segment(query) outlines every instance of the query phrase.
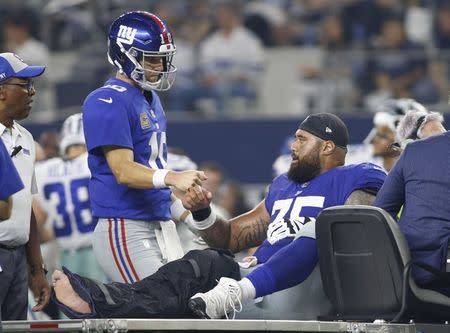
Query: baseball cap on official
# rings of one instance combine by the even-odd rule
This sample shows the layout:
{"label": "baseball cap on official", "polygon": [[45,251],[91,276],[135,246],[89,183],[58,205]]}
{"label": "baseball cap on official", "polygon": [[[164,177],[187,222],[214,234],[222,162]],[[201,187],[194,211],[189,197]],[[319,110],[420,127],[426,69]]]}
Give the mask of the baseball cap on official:
{"label": "baseball cap on official", "polygon": [[13,53],[7,52],[9,53],[0,53],[0,83],[8,79],[13,77],[20,78],[31,78],[39,76],[45,71],[46,66],[31,66],[27,64],[17,55]]}
{"label": "baseball cap on official", "polygon": [[303,130],[323,140],[329,141],[333,141],[336,146],[346,149],[348,144],[349,138],[347,127],[341,119],[335,115],[330,113],[320,113],[316,114],[310,115],[300,124],[299,129]]}

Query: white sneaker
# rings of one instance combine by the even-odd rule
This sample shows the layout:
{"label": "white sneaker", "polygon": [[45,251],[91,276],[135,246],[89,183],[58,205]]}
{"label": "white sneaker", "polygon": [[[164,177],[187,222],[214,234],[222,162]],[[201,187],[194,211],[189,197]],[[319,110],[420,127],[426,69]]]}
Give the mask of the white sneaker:
{"label": "white sneaker", "polygon": [[[191,311],[199,317],[203,318],[216,319],[223,318],[224,316],[228,319],[234,319],[236,312],[242,312],[242,294],[241,289],[236,280],[230,278],[222,277],[216,287],[205,293],[198,293],[191,297],[188,304]],[[230,318],[229,314],[233,316]]]}

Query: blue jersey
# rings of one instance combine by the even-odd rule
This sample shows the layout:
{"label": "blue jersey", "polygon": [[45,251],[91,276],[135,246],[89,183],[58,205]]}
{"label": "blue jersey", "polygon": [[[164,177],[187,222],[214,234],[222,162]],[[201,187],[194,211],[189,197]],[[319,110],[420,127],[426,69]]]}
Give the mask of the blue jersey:
{"label": "blue jersey", "polygon": [[6,199],[15,193],[23,189],[24,185],[20,177],[2,140],[0,138],[0,200],[4,200]]}
{"label": "blue jersey", "polygon": [[107,162],[102,150],[102,146],[115,146],[127,148],[133,150],[135,162],[154,169],[164,169],[167,159],[166,130],[166,118],[158,96],[154,91],[143,94],[141,90],[134,86],[121,80],[113,78],[107,81],[104,86],[92,92],[86,99],[83,106],[83,119],[85,139],[89,154],[88,161],[91,177],[89,184],[89,191],[92,210],[94,217],[111,218],[125,218],[137,220],[156,221],[170,219],[170,189],[136,189],[118,184]]}
{"label": "blue jersey", "polygon": [[[300,217],[305,217],[316,218],[322,209],[333,206],[339,205],[343,205],[352,192],[359,189],[378,191],[381,187],[384,181],[386,174],[381,167],[370,163],[364,163],[338,167],[321,174],[309,182],[300,184],[288,179],[287,174],[283,174],[275,179],[272,183],[265,199],[265,205],[267,210],[271,215],[271,223],[284,219],[297,219]],[[292,241],[292,238],[285,238],[272,245],[266,239],[255,253],[259,263],[267,261],[272,255]]]}

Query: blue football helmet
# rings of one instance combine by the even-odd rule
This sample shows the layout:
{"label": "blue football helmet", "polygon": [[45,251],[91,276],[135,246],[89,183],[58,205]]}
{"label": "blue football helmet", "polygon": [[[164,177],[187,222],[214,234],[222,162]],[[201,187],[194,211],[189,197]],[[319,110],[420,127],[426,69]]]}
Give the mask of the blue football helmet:
{"label": "blue football helmet", "polygon": [[164,91],[170,89],[175,79],[177,69],[172,63],[173,57],[176,51],[171,34],[166,24],[158,17],[151,13],[143,11],[136,11],[126,13],[117,18],[112,24],[109,31],[108,40],[108,59],[118,70],[134,81],[144,90],[152,90]]}

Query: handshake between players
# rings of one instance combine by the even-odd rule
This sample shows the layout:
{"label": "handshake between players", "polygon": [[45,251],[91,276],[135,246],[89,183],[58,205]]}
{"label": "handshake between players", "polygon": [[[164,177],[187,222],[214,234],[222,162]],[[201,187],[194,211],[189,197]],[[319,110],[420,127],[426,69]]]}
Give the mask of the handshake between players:
{"label": "handshake between players", "polygon": [[[207,180],[207,177],[203,171],[191,170],[183,171],[179,172],[173,171],[168,172],[165,176],[164,181],[168,186],[173,186],[184,193],[189,191],[197,187],[201,186],[203,181]],[[155,174],[157,175],[158,169],[154,175],[155,180]]]}

